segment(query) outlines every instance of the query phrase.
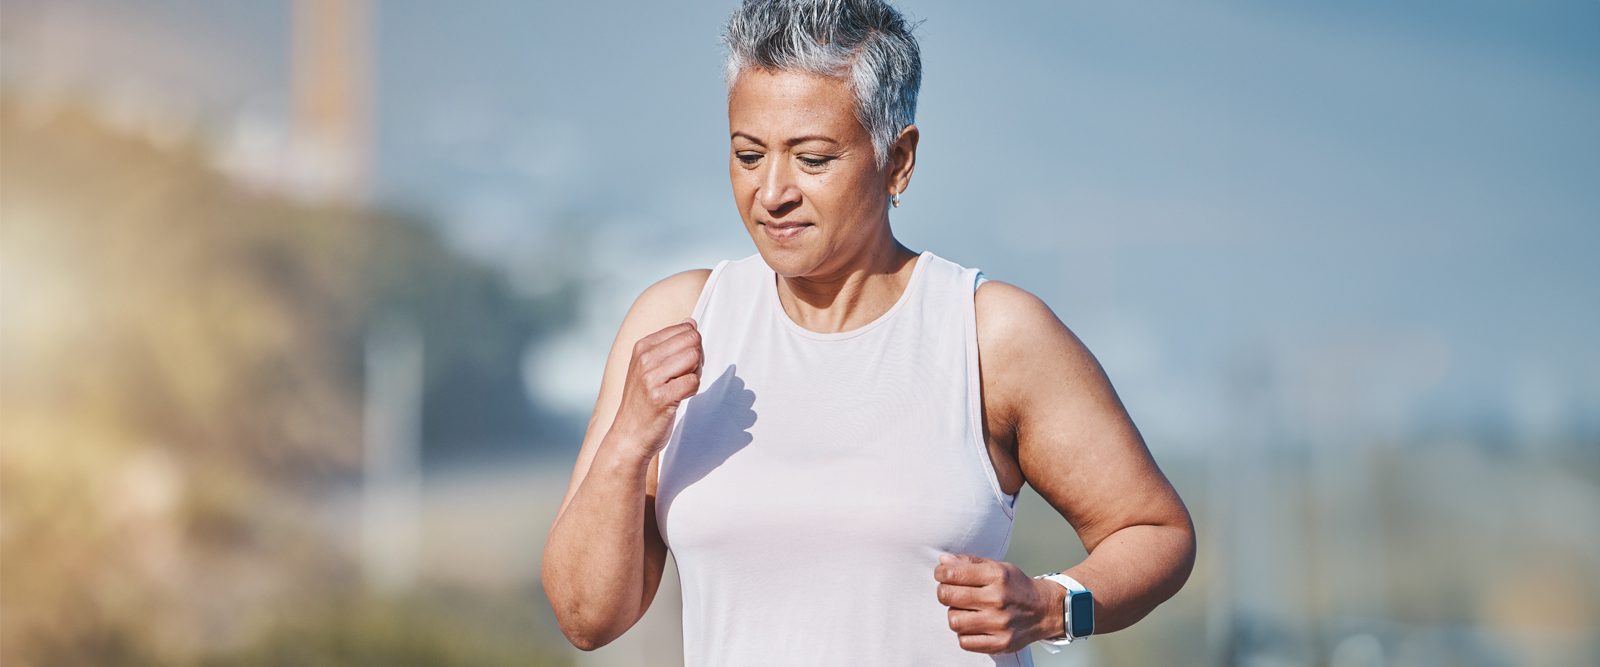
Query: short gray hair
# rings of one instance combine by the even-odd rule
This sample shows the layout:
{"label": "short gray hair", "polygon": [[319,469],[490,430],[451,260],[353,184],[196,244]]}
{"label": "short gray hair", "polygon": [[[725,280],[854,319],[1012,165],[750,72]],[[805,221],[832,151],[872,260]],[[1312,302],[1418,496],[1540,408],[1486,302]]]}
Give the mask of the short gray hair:
{"label": "short gray hair", "polygon": [[920,49],[901,13],[883,0],[746,0],[729,18],[722,40],[728,51],[725,76],[730,87],[744,69],[795,70],[848,79],[856,97],[856,116],[873,140],[875,162],[880,169],[886,164],[890,145],[904,128],[913,123],[921,76]]}

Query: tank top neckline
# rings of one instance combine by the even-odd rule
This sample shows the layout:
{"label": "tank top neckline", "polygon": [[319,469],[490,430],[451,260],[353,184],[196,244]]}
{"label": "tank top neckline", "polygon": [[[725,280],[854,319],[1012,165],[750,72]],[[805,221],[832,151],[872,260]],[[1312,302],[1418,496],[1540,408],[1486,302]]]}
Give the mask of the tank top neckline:
{"label": "tank top neckline", "polygon": [[808,329],[794,321],[783,308],[779,297],[778,286],[779,277],[769,265],[766,272],[769,278],[767,292],[770,297],[770,311],[790,331],[800,336],[816,340],[841,340],[856,337],[880,326],[889,320],[910,301],[914,291],[921,284],[919,278],[923,274],[932,254],[932,250],[924,250],[919,254],[907,283],[895,303],[888,309],[873,320],[857,328],[838,332],[819,332]]}

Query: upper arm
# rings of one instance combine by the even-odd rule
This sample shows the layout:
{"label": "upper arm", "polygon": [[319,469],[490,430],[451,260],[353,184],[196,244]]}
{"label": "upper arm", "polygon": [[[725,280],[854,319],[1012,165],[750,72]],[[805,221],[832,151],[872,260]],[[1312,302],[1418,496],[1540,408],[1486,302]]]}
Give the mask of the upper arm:
{"label": "upper arm", "polygon": [[983,351],[984,371],[998,391],[993,401],[1015,434],[1018,461],[1027,482],[1068,520],[1090,552],[1108,535],[1131,524],[1184,525],[1190,518],[1174,488],[1159,469],[1098,361],[1042,300],[1019,287],[991,279],[979,287],[976,298],[980,337],[987,342]]}
{"label": "upper arm", "polygon": [[[691,269],[668,276],[649,286],[634,301],[619,327],[604,367],[599,391],[567,490],[558,511],[557,518],[564,512],[589,469],[601,441],[610,429],[621,400],[623,386],[636,342],[647,335],[678,322],[691,315],[700,292],[710,273],[710,269]],[[653,496],[655,492],[654,458],[646,484],[647,495]],[[647,523],[653,528],[653,517],[647,517]]]}

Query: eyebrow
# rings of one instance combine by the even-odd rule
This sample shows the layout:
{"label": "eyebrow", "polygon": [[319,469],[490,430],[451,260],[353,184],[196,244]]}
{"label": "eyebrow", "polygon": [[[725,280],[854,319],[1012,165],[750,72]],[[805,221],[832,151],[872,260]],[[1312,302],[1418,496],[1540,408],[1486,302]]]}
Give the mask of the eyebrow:
{"label": "eyebrow", "polygon": [[[832,138],[824,135],[816,135],[814,134],[791,138],[785,144],[791,146],[810,141],[821,141],[836,145],[840,142]],[[740,131],[735,131],[729,138],[744,137],[757,144],[765,146],[765,142],[753,135]]]}

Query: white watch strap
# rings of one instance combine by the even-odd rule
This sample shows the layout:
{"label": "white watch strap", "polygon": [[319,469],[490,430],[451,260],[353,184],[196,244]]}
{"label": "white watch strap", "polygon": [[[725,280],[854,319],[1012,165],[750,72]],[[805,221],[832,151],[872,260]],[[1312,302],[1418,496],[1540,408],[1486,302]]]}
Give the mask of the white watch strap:
{"label": "white watch strap", "polygon": [[[1038,640],[1048,652],[1054,654],[1063,651],[1060,647],[1070,644],[1074,639],[1071,634],[1071,607],[1070,600],[1065,600],[1063,606],[1063,622],[1066,633],[1063,637]],[[1036,575],[1034,578],[1050,580],[1065,588],[1069,594],[1077,592],[1087,592],[1087,588],[1071,577],[1059,572]]]}

